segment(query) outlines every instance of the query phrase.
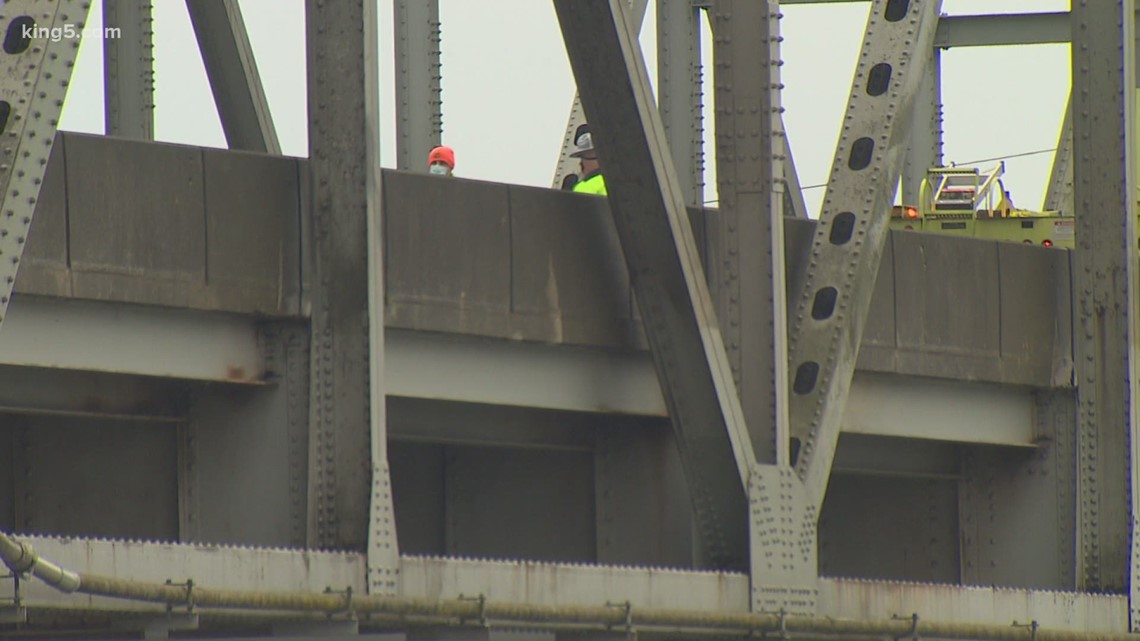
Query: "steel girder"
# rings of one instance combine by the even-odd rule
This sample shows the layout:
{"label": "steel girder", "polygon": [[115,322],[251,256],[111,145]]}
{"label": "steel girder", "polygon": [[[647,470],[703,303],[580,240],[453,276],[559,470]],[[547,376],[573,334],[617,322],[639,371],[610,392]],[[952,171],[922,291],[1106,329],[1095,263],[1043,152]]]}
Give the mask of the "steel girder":
{"label": "steel girder", "polygon": [[871,9],[820,221],[815,231],[804,286],[795,305],[791,335],[792,392],[789,411],[796,473],[806,486],[808,505],[817,514],[825,495],[841,419],[886,238],[889,213],[901,169],[913,101],[927,61],[941,6],[941,0],[875,0]]}
{"label": "steel girder", "polygon": [[306,5],[309,88],[310,154],[313,241],[311,246],[312,300],[311,325],[310,543],[311,547],[364,549],[367,553],[369,592],[392,593],[396,588],[398,557],[387,461],[383,384],[383,301],[380,274],[381,258],[378,75],[377,4],[368,0],[337,1],[309,0]]}
{"label": "steel girder", "polygon": [[187,0],[187,6],[227,142],[231,149],[265,152],[276,155],[282,153],[238,1],[236,0]]}
{"label": "steel girder", "polygon": [[394,7],[395,17],[396,91],[397,169],[427,172],[427,155],[432,148],[440,144],[442,135],[441,42],[439,0],[395,0]]}
{"label": "steel girder", "polygon": [[[552,186],[557,190],[562,187],[566,178],[577,171],[577,161],[569,155],[574,152],[576,143],[578,130],[589,123],[581,103],[580,96],[576,93],[572,102],[570,113],[556,167]],[[637,32],[640,33],[649,0],[626,0],[632,11]],[[664,92],[664,85],[661,91]]]}
{"label": "steel girder", "polygon": [[663,126],[652,99],[648,76],[636,37],[635,24],[623,0],[553,0],[583,105],[590,114],[592,131],[609,190],[608,197],[658,375],[671,416],[692,497],[704,558],[713,566],[743,566],[748,553],[745,492],[750,473],[752,450],[688,219],[680,186],[666,148]]}
{"label": "steel girder", "polygon": [[103,38],[104,58],[105,129],[107,135],[150,141],[154,138],[154,104],[153,9],[151,0],[115,0],[103,2],[103,21],[106,29],[118,29],[118,37]]}
{"label": "steel girder", "polygon": [[[1137,251],[1134,114],[1135,110],[1134,0],[1073,2],[1072,90],[1073,184],[1077,245],[1073,253],[1074,355],[1078,405],[1077,445],[1078,463],[1078,586],[1091,590],[1118,590],[1130,586],[1132,628],[1140,627],[1139,558],[1135,526],[1139,496],[1135,463],[1137,415],[1136,362],[1137,319],[1140,312],[1137,297]],[[1130,530],[1132,552],[1127,548]]]}
{"label": "steel girder", "polygon": [[4,186],[0,200],[0,323],[6,314],[49,160],[61,111],[90,6],[86,0],[10,0],[0,7],[0,25],[5,31],[4,45],[0,52],[4,72],[0,79],[0,132],[3,157],[0,161],[0,185]]}

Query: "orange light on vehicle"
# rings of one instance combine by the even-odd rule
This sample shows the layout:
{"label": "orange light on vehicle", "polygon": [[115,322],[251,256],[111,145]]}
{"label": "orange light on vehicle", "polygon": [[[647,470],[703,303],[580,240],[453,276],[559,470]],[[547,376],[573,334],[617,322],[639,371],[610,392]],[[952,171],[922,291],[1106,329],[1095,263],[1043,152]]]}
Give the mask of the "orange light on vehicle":
{"label": "orange light on vehicle", "polygon": [[905,207],[905,214],[907,218],[918,218],[918,212],[915,207]]}

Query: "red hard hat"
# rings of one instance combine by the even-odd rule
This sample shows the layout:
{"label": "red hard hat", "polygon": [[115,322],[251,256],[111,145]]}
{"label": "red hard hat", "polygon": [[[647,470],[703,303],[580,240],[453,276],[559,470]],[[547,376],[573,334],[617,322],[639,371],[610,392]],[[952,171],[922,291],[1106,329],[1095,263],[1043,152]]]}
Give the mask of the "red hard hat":
{"label": "red hard hat", "polygon": [[429,166],[437,162],[443,162],[454,171],[455,167],[455,154],[452,148],[445,146],[438,146],[431,150],[428,160]]}

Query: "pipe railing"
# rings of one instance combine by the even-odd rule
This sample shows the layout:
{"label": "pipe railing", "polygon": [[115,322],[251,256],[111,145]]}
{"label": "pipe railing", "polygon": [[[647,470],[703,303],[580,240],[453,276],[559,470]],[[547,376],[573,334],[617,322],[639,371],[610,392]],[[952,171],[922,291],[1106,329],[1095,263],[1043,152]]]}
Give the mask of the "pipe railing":
{"label": "pipe railing", "polygon": [[581,626],[612,630],[660,631],[680,635],[777,633],[783,635],[850,637],[924,638],[987,641],[1137,641],[1137,636],[1124,633],[1065,631],[1038,627],[1036,623],[1009,626],[929,621],[917,618],[866,621],[752,612],[699,611],[632,607],[628,604],[596,606],[566,606],[495,602],[482,598],[450,600],[353,594],[351,589],[341,593],[246,591],[201,587],[189,581],[185,584],[162,584],[67,571],[38,557],[31,546],[0,532],[0,556],[11,569],[19,573],[29,572],[61,591],[194,608],[205,608],[314,613],[338,615],[397,617],[406,624],[464,624],[484,626],[523,626],[530,628]]}

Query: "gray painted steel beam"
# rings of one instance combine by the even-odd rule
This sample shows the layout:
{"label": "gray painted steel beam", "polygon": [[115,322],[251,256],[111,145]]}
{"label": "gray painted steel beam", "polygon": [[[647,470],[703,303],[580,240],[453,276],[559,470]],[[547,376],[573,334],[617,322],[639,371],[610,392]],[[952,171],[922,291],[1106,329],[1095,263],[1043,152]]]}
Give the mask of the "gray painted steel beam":
{"label": "gray painted steel beam", "polygon": [[657,8],[657,53],[658,103],[669,148],[686,203],[690,206],[703,206],[704,176],[701,41],[701,10],[693,5],[692,0],[659,0]]}
{"label": "gray painted steel beam", "polygon": [[103,5],[103,27],[118,37],[103,37],[104,67],[105,130],[107,135],[142,140],[154,140],[154,74],[152,1],[148,0],[104,0]]}
{"label": "gray painted steel beam", "polygon": [[1048,44],[1070,42],[1071,36],[1068,12],[1047,12],[1008,14],[943,16],[939,22],[933,46],[943,48],[985,46]]}
{"label": "gray painted steel beam", "polygon": [[584,108],[591,113],[591,128],[607,180],[609,201],[657,371],[673,423],[692,495],[703,556],[714,566],[742,566],[748,557],[744,483],[748,479],[752,451],[691,229],[678,179],[666,153],[663,126],[651,95],[648,76],[636,37],[634,23],[621,0],[555,0],[554,4]]}
{"label": "gray painted steel beam", "polygon": [[[35,367],[0,365],[0,413],[28,416],[47,416],[120,421],[138,421],[177,424],[185,423],[188,414],[187,384],[183,381],[140,375],[107,374],[89,371],[72,371]],[[232,390],[230,386],[216,388]],[[12,327],[5,327],[6,335]]]}
{"label": "gray painted steel beam", "polygon": [[[941,48],[1065,43],[1071,40],[1068,12],[1027,13],[974,15],[953,15],[941,17],[934,41],[934,46]],[[782,0],[781,5],[864,2],[868,0]]]}
{"label": "gray painted steel beam", "polygon": [[0,343],[0,364],[138,375],[165,378],[253,384],[262,383],[265,370],[256,321],[248,317],[80,300],[71,301],[21,296],[12,304]]}
{"label": "gray painted steel beam", "polygon": [[1134,0],[1073,3],[1072,107],[1074,199],[1078,211],[1073,266],[1075,364],[1078,399],[1077,449],[1078,453],[1079,536],[1078,585],[1087,590],[1132,590],[1132,630],[1140,626],[1137,543],[1133,536],[1131,554],[1128,544],[1136,512],[1137,490],[1134,458],[1137,422],[1136,351],[1138,307],[1136,277],[1140,254],[1137,250],[1134,116],[1135,109]]}
{"label": "gray painted steel beam", "polygon": [[[578,161],[569,155],[574,151],[577,137],[576,132],[582,127],[588,124],[588,120],[582,107],[580,98],[576,91],[571,107],[570,113],[554,175],[553,187],[559,189],[571,174],[576,174],[578,170]],[[647,10],[648,0],[627,0],[629,6],[632,10],[639,34]],[[661,47],[659,42],[659,52]]]}
{"label": "gray painted steel beam", "polygon": [[368,327],[368,356],[369,460],[371,471],[371,495],[368,502],[368,530],[366,550],[368,590],[370,594],[397,595],[400,563],[388,453],[387,413],[386,407],[384,303],[385,299],[382,174],[380,164],[380,126],[381,118],[379,76],[380,59],[377,3],[364,0],[362,12],[364,120],[363,124],[365,177],[364,184],[366,228]]}
{"label": "gray painted steel beam", "polygon": [[368,319],[383,319],[379,275],[381,181],[379,165],[378,44],[376,3],[366,0],[332,2],[310,0],[306,3],[312,236],[309,246],[311,301],[310,469],[309,543],[315,547],[365,550],[368,563],[368,586],[371,593],[390,593],[396,589],[397,554],[386,458],[382,391],[382,330]]}
{"label": "gray painted steel beam", "polygon": [[[805,219],[810,218],[806,205],[791,149],[790,141],[783,123],[782,107],[779,111],[780,115],[779,129],[783,143],[783,150],[774,152],[784,157],[783,175],[777,179],[784,185],[784,196],[783,211],[786,216]],[[703,125],[697,120],[693,120],[702,125],[697,131],[698,139],[696,143],[700,151],[700,171],[699,184],[703,187]],[[698,80],[693,89],[697,99],[697,105],[696,110],[697,118],[703,118],[703,111],[700,103],[703,99],[702,88]],[[710,18],[710,28],[713,32],[715,38],[716,21]],[[674,151],[674,157],[678,156],[674,143],[670,141],[670,146]],[[664,87],[664,80],[659,80]],[[669,124],[666,120],[667,133]]]}
{"label": "gray painted steel beam", "polygon": [[[578,348],[388,329],[385,338],[385,376],[389,396],[484,405],[651,417],[667,417],[666,406],[648,353]],[[1023,447],[1035,444],[1033,393],[1016,386],[1003,386],[859,372],[855,373],[841,431],[891,437]]]}
{"label": "gray painted steel beam", "polygon": [[784,145],[780,97],[779,18],[776,4],[751,0],[714,0],[709,18],[713,21],[716,112],[716,150],[719,210],[708,231],[709,245],[709,283],[757,463],[787,465],[787,363],[786,280],[784,250]]}
{"label": "gray painted steel beam", "polygon": [[396,61],[396,95],[397,169],[427,173],[427,156],[432,148],[441,144],[442,129],[441,52],[441,27],[439,11],[439,0],[394,0],[394,21]]}
{"label": "gray painted steel beam", "polygon": [[0,164],[0,258],[0,323],[5,317],[41,189],[80,42],[80,37],[58,38],[51,35],[74,30],[81,37],[90,6],[86,0],[11,0],[5,4],[0,29],[22,35],[23,30],[17,21],[33,15],[37,18],[31,39],[12,38],[13,52],[8,54],[7,46],[0,55],[0,63],[7,72],[0,77],[0,112],[4,116],[0,121],[0,149],[4,157]]}
{"label": "gray painted steel beam", "polygon": [[793,378],[790,411],[793,448],[799,447],[793,462],[798,476],[806,485],[809,504],[818,508],[824,499],[841,420],[886,239],[889,213],[899,178],[913,100],[922,77],[942,0],[912,0],[908,3],[877,0],[872,5],[852,89],[819,224],[815,231],[804,287],[795,305],[791,338],[791,374]]}
{"label": "gray painted steel beam", "polygon": [[186,0],[187,6],[227,142],[231,149],[265,152],[280,156],[281,150],[239,4],[237,0]]}
{"label": "gray painted steel beam", "polygon": [[914,104],[914,114],[910,130],[909,144],[902,179],[903,203],[914,205],[919,203],[919,191],[929,168],[942,166],[943,159],[941,81],[941,51],[936,48],[931,51]]}

